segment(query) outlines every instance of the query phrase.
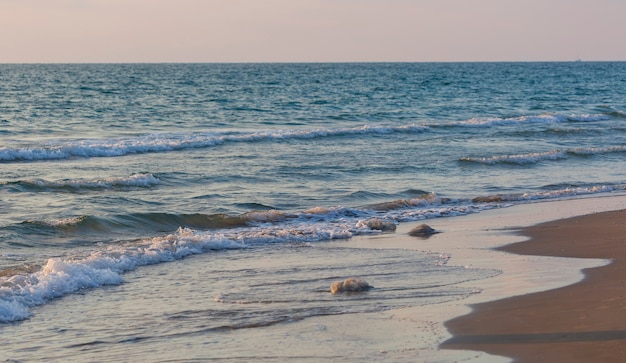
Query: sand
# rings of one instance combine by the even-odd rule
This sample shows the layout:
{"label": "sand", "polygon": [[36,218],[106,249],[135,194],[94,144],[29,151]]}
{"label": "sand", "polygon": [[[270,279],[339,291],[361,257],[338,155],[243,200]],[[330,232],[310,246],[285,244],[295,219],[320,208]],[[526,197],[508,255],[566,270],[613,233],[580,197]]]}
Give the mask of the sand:
{"label": "sand", "polygon": [[606,266],[584,270],[584,279],[579,283],[547,291],[521,295],[473,305],[470,314],[447,321],[445,325],[453,336],[440,346],[444,349],[475,350],[514,358],[516,362],[626,362],[626,253],[626,210],[592,214],[549,222],[522,229],[521,233],[532,238],[528,241],[512,244],[498,249],[515,254],[610,259],[611,263]]}

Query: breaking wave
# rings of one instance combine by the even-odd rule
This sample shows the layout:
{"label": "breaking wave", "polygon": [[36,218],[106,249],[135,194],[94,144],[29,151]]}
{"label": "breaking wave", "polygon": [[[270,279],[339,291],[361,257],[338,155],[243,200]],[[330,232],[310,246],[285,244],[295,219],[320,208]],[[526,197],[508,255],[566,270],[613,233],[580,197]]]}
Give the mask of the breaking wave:
{"label": "breaking wave", "polygon": [[491,165],[498,164],[516,164],[520,165],[529,164],[535,164],[544,161],[555,161],[569,158],[571,156],[587,156],[626,152],[626,145],[620,145],[622,146],[604,147],[580,148],[574,148],[563,150],[555,150],[544,152],[531,153],[508,155],[499,155],[487,157],[469,157],[461,158],[460,161]]}
{"label": "breaking wave", "polygon": [[540,200],[549,199],[556,199],[595,194],[600,193],[607,193],[626,190],[626,185],[597,185],[599,186],[577,187],[569,187],[548,191],[541,191],[525,193],[498,194],[478,197],[471,199],[475,203],[489,203],[512,202],[519,202]]}
{"label": "breaking wave", "polygon": [[295,130],[281,130],[254,132],[233,132],[161,134],[151,134],[131,138],[109,139],[94,139],[59,142],[51,142],[44,145],[13,147],[0,147],[0,161],[6,162],[68,159],[74,157],[88,158],[93,157],[113,157],[134,154],[154,153],[199,148],[205,148],[235,142],[253,142],[292,139],[307,139],[360,134],[416,133],[423,132],[427,127],[414,124],[395,126],[386,126],[382,125],[374,126],[367,125],[353,128],[326,128]]}
{"label": "breaking wave", "polygon": [[117,215],[106,217],[90,216],[86,215],[62,218],[57,220],[43,221],[26,221],[17,226],[11,228],[23,232],[47,234],[51,229],[66,233],[78,233],[87,234],[94,233],[127,234],[133,231],[138,233],[157,232],[169,232],[180,227],[202,229],[226,229],[251,226],[263,223],[278,223],[296,216],[276,210],[252,211],[237,215],[195,213],[191,214],[153,213],[136,213]]}
{"label": "breaking wave", "polygon": [[[273,209],[261,210],[252,210],[241,214],[165,213],[135,213],[105,216],[69,216],[57,220],[41,221],[27,221],[4,228],[22,234],[45,235],[66,235],[98,236],[104,233],[110,238],[114,235],[143,235],[157,233],[168,233],[179,228],[188,228],[210,231],[219,231],[256,228],[283,228],[281,235],[289,231],[300,237],[316,235],[308,242],[334,238],[335,232],[314,234],[302,232],[300,228],[308,229],[310,225],[319,225],[318,232],[327,228],[333,229],[338,225],[352,234],[375,233],[380,232],[381,228],[373,228],[374,225],[384,225],[390,227],[381,230],[393,229],[392,225],[403,222],[417,221],[436,218],[458,216],[480,212],[484,210],[509,206],[513,202],[523,202],[537,200],[565,198],[574,196],[626,190],[626,185],[616,184],[612,185],[566,186],[531,192],[460,198],[442,197],[433,192],[419,195],[405,199],[399,199],[355,207],[338,206],[328,207],[319,206],[298,212],[290,212]],[[268,241],[277,236],[272,231],[272,237]],[[279,238],[277,242],[286,242]]]}
{"label": "breaking wave", "polygon": [[[396,223],[470,214],[490,209],[507,207],[517,202],[626,190],[626,185],[569,188],[531,193],[486,196],[472,199],[456,199],[442,198],[431,192],[420,197],[358,208],[338,207],[317,207],[297,213],[287,213],[275,210],[253,211],[236,216],[192,214],[177,215],[164,213],[131,215],[124,217],[127,221],[135,219],[137,225],[130,225],[134,228],[146,222],[152,227],[180,225],[174,233],[122,242],[98,243],[95,250],[74,256],[50,258],[40,266],[12,267],[8,270],[0,271],[0,322],[8,322],[26,319],[30,316],[30,309],[53,299],[84,289],[122,283],[124,273],[142,266],[178,260],[187,256],[219,250],[253,248],[269,244],[308,243],[350,238],[359,235],[383,233],[395,228],[381,228],[377,226],[392,226]],[[94,217],[82,216],[45,223],[50,227],[65,230],[77,228],[101,228],[104,220]]]}
{"label": "breaking wave", "polygon": [[477,118],[443,125],[439,124],[373,125],[366,125],[348,128],[326,128],[258,131],[259,132],[228,132],[157,133],[125,138],[73,140],[68,141],[48,142],[44,144],[28,145],[10,147],[6,146],[0,148],[0,162],[40,161],[76,158],[115,157],[134,154],[157,153],[199,148],[207,148],[230,143],[273,141],[284,140],[310,139],[356,135],[407,133],[423,133],[434,127],[492,127],[506,125],[514,125],[524,123],[555,123],[573,121],[600,121],[610,119],[604,114],[563,115],[559,113],[533,116],[524,116],[512,118]]}
{"label": "breaking wave", "polygon": [[451,125],[457,126],[474,127],[489,127],[498,126],[517,125],[525,123],[530,124],[574,122],[586,122],[610,120],[609,116],[605,114],[574,114],[570,115],[558,114],[543,114],[541,115],[526,116],[507,118],[500,118],[496,117],[488,118],[474,118],[469,120],[451,123]]}
{"label": "breaking wave", "polygon": [[197,254],[208,250],[236,248],[243,248],[242,243],[215,236],[206,236],[195,234],[191,230],[181,229],[174,234],[146,240],[134,245],[120,246],[113,246],[103,250],[94,252],[84,257],[60,258],[50,258],[38,271],[31,273],[21,273],[11,276],[0,276],[0,322],[8,322],[26,319],[30,316],[30,308],[44,304],[48,301],[80,290],[102,286],[119,284],[123,281],[122,274],[141,266],[176,260],[192,254]]}
{"label": "breaking wave", "polygon": [[47,191],[51,190],[60,191],[77,191],[87,189],[95,190],[110,189],[129,187],[145,188],[154,186],[159,184],[161,180],[149,173],[141,173],[131,175],[127,177],[116,177],[92,180],[76,179],[71,179],[52,181],[38,179],[32,180],[26,180],[11,182],[0,182],[0,186],[16,186],[31,191]]}

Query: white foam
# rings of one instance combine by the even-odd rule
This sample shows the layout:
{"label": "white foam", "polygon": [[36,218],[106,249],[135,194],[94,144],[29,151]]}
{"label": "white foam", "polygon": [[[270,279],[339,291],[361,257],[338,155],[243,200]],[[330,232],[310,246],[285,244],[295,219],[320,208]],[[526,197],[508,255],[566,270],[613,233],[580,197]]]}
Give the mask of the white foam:
{"label": "white foam", "polygon": [[70,226],[79,224],[87,218],[86,216],[78,216],[74,217],[71,217],[63,218],[46,222],[49,225],[57,227]]}
{"label": "white foam", "polygon": [[617,153],[626,152],[626,145],[618,145],[620,146],[604,147],[580,148],[568,149],[567,152],[572,154],[579,155],[593,155],[604,154]]}
{"label": "white foam", "polygon": [[[64,159],[75,157],[110,157],[137,154],[174,151],[187,149],[211,147],[228,143],[269,141],[291,139],[309,139],[350,135],[409,133],[421,133],[439,125],[427,125],[412,123],[403,125],[366,125],[348,128],[326,128],[229,132],[157,133],[125,138],[74,140],[51,142],[32,146],[0,147],[0,161],[24,161]],[[608,120],[609,116],[602,114],[595,114],[566,115],[560,114],[545,114],[541,115],[525,116],[511,118],[477,118],[448,124],[454,126],[488,127],[526,123],[557,123],[571,121],[577,121],[582,122]]]}
{"label": "white foam", "polygon": [[570,115],[556,114],[543,114],[541,115],[525,116],[509,118],[500,118],[496,117],[488,118],[474,118],[466,121],[456,122],[451,125],[457,126],[480,127],[490,127],[497,126],[516,125],[524,123],[560,123],[570,121],[575,121],[584,122],[608,120],[609,116],[602,114],[574,114]]}
{"label": "white foam", "polygon": [[216,250],[248,248],[269,243],[306,242],[349,238],[356,234],[373,233],[370,229],[363,228],[359,230],[354,223],[326,224],[318,224],[304,223],[211,231],[197,231],[182,227],[175,233],[160,237],[155,237],[131,244],[109,246],[82,257],[50,258],[42,269],[34,273],[0,278],[0,322],[7,322],[25,319],[30,316],[30,308],[43,304],[50,300],[84,289],[122,283],[122,274],[142,266],[177,260],[187,256]]}
{"label": "white foam", "polygon": [[577,115],[570,115],[567,117],[569,121],[578,121],[582,122],[601,121],[610,119],[609,115],[603,114],[581,114]]}
{"label": "white foam", "polygon": [[521,165],[526,164],[534,164],[542,161],[566,159],[567,157],[567,153],[559,150],[552,150],[554,151],[543,152],[508,155],[501,155],[486,157],[466,157],[461,159],[461,161],[466,161],[491,165],[503,163],[517,164]]}
{"label": "white foam", "polygon": [[516,199],[509,199],[512,200],[521,200],[519,201],[528,200],[551,199],[557,199],[569,197],[593,194],[602,193],[607,193],[615,191],[621,191],[626,189],[626,185],[597,185],[599,186],[581,187],[575,187],[543,192],[525,193]]}
{"label": "white foam", "polygon": [[242,243],[219,235],[197,233],[186,229],[180,229],[174,234],[148,239],[136,245],[118,246],[111,246],[105,249],[96,251],[85,257],[51,258],[38,272],[27,274],[0,278],[0,322],[7,322],[25,319],[30,316],[30,308],[43,304],[50,300],[84,289],[121,283],[123,273],[141,266],[176,260],[189,255],[201,253],[213,249],[228,249],[245,247]]}
{"label": "white foam", "polygon": [[580,187],[570,187],[556,190],[513,194],[498,194],[489,198],[499,202],[519,202],[554,199],[564,199],[578,196],[582,196],[603,193],[620,192],[626,190],[626,185],[596,185],[598,186]]}
{"label": "white foam", "polygon": [[252,223],[256,222],[260,223],[269,222],[278,222],[283,221],[289,218],[294,218],[294,216],[277,210],[268,210],[266,211],[251,211],[243,214],[242,217],[245,220]]}
{"label": "white foam", "polygon": [[626,152],[626,145],[618,145],[620,146],[604,147],[574,148],[563,150],[553,150],[545,152],[528,153],[509,155],[499,155],[487,157],[468,157],[462,158],[459,160],[491,165],[503,163],[524,165],[525,164],[533,164],[545,161],[552,161],[566,159],[571,155],[583,156],[588,155],[598,155],[605,154]]}
{"label": "white foam", "polygon": [[74,157],[111,157],[135,154],[172,151],[196,148],[204,148],[231,142],[252,142],[291,139],[305,139],[360,134],[386,134],[398,132],[405,133],[423,132],[428,127],[414,124],[396,126],[376,125],[372,126],[368,125],[350,128],[325,128],[294,130],[275,130],[256,132],[179,133],[164,133],[144,135],[130,138],[110,139],[96,139],[53,142],[42,145],[15,147],[0,147],[0,161],[44,160],[63,159]]}
{"label": "white foam", "polygon": [[144,187],[148,187],[159,184],[160,180],[150,173],[140,173],[138,174],[134,174],[128,177],[109,178],[102,181],[105,185],[118,186],[127,186]]}
{"label": "white foam", "polygon": [[159,184],[160,180],[150,173],[140,173],[138,174],[134,174],[127,177],[115,177],[100,179],[89,180],[81,179],[75,179],[51,181],[41,180],[27,180],[22,183],[31,184],[41,188],[69,188],[80,189],[84,188],[95,189],[107,189],[117,187],[150,187]]}

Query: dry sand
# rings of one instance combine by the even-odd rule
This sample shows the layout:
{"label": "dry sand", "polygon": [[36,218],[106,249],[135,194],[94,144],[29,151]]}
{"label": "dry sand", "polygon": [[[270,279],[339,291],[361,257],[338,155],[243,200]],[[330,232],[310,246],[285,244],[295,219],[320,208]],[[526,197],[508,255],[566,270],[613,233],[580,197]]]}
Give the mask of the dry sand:
{"label": "dry sand", "polygon": [[445,325],[454,336],[440,346],[444,349],[457,349],[482,351],[496,355],[512,357],[518,362],[626,362],[626,210],[592,214],[549,222],[523,229],[522,233],[532,238],[528,241],[512,244],[499,249],[514,254],[610,259],[611,263],[602,267],[584,270],[585,277],[581,282],[557,289],[518,296],[472,305],[473,313],[450,320]]}

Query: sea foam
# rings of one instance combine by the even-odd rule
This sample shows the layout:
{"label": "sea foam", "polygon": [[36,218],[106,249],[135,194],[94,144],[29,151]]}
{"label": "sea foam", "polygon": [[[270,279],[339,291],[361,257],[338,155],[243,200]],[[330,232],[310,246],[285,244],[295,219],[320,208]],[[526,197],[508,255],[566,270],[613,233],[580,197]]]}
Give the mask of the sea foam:
{"label": "sea foam", "polygon": [[460,161],[492,165],[499,164],[516,164],[520,165],[529,164],[534,164],[545,161],[555,161],[569,158],[571,156],[587,156],[626,152],[626,145],[617,145],[619,146],[605,147],[573,148],[562,150],[554,150],[543,152],[527,153],[508,155],[498,155],[486,157],[465,157],[460,159]]}
{"label": "sea foam", "polygon": [[[365,125],[353,127],[337,128],[315,128],[256,131],[237,131],[178,133],[156,133],[124,138],[71,140],[67,141],[50,141],[45,143],[26,146],[0,147],[0,161],[9,162],[66,159],[76,157],[86,158],[99,157],[114,157],[135,154],[166,152],[198,148],[206,148],[231,143],[310,139],[354,135],[406,133],[421,133],[442,125],[438,124],[429,125],[425,124],[410,123],[402,125]],[[490,127],[526,123],[557,123],[571,121],[600,121],[610,119],[606,114],[583,114],[577,115],[546,114],[509,118],[478,118],[447,124],[453,126],[478,127]]]}
{"label": "sea foam", "polygon": [[542,114],[540,115],[535,115],[505,118],[494,117],[488,118],[473,118],[469,120],[451,123],[456,126],[479,127],[488,127],[514,125],[525,123],[561,123],[571,121],[585,122],[609,120],[611,118],[604,114],[573,114],[569,115],[559,114]]}
{"label": "sea foam", "polygon": [[498,194],[473,198],[474,203],[488,203],[511,202],[521,202],[551,199],[557,199],[602,193],[619,192],[626,190],[626,185],[596,185],[598,186],[576,187],[569,187],[548,191],[544,191],[520,193]]}
{"label": "sea foam", "polygon": [[114,177],[99,179],[68,179],[51,181],[39,179],[28,180],[24,180],[16,182],[6,183],[0,183],[0,185],[15,184],[31,189],[37,189],[46,190],[50,189],[61,190],[101,189],[108,189],[128,187],[133,187],[142,188],[151,187],[160,183],[160,180],[151,173],[141,173],[131,175],[127,177]]}
{"label": "sea foam", "polygon": [[84,257],[50,258],[38,272],[0,277],[0,323],[26,319],[31,315],[30,308],[43,304],[50,300],[85,289],[108,285],[120,284],[123,280],[122,274],[141,266],[176,260],[189,255],[201,253],[210,250],[221,249],[244,248],[243,244],[220,235],[206,234],[199,234],[187,229],[180,229],[174,234],[145,240],[137,244],[130,244],[122,246],[110,246],[105,249],[95,251]]}
{"label": "sea foam", "polygon": [[309,139],[349,135],[404,133],[417,133],[425,131],[428,127],[415,124],[393,126],[383,125],[366,125],[349,128],[322,128],[295,130],[285,130],[226,132],[162,133],[144,135],[130,138],[110,139],[96,139],[49,142],[41,145],[9,147],[0,147],[0,161],[6,162],[66,159],[74,157],[90,158],[95,157],[114,157],[132,154],[138,154],[164,152],[198,148],[205,148],[230,143],[272,141],[294,139]]}

